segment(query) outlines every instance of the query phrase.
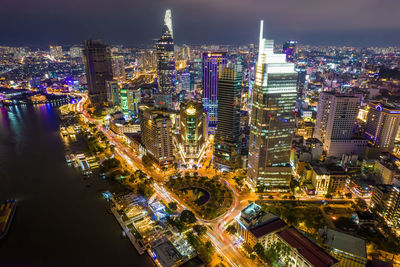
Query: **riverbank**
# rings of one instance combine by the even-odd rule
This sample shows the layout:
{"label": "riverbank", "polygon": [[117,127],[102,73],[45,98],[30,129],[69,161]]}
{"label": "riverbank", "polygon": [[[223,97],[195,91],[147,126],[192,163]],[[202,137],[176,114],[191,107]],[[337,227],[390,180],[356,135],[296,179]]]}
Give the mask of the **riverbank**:
{"label": "riverbank", "polygon": [[82,175],[74,169],[67,166],[65,155],[73,144],[64,144],[59,133],[60,122],[57,111],[50,105],[35,106],[31,105],[5,108],[0,108],[0,195],[4,198],[16,198],[18,202],[18,210],[15,214],[12,225],[6,237],[0,241],[0,266],[133,266],[153,266],[151,259],[146,255],[140,256],[134,249],[127,238],[122,237],[120,228],[113,215],[108,212],[106,201],[102,198],[101,193],[107,190],[119,190],[118,186],[98,177],[90,177],[90,187],[87,187]]}

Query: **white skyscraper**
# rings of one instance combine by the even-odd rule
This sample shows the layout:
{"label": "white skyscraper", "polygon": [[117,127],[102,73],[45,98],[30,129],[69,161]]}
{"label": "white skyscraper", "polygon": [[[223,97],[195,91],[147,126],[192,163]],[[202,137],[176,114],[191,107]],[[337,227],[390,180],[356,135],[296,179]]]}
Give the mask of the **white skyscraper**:
{"label": "white skyscraper", "polygon": [[365,150],[366,140],[353,138],[353,128],[359,110],[360,100],[358,97],[349,95],[337,94],[330,92],[322,92],[319,97],[318,108],[315,130],[314,137],[319,139],[323,144],[328,156],[335,156],[340,157],[344,154],[348,154],[352,153],[362,155],[364,150]]}
{"label": "white skyscraper", "polygon": [[173,35],[172,18],[172,14],[170,9],[167,9],[165,15],[164,20],[164,24],[166,25],[171,36],[173,39]]}

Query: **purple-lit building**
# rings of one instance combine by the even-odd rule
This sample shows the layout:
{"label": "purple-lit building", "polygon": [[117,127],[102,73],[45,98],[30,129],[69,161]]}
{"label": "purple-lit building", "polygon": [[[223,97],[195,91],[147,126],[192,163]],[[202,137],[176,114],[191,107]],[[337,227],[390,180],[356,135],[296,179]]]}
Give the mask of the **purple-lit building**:
{"label": "purple-lit building", "polygon": [[390,152],[393,150],[394,146],[395,139],[399,128],[400,122],[400,106],[393,103],[374,101],[369,102],[369,108],[365,130],[365,137],[369,140],[370,144],[384,151]]}
{"label": "purple-lit building", "polygon": [[226,52],[215,52],[211,53],[203,53],[202,57],[203,59],[203,105],[204,109],[207,113],[208,122],[209,128],[209,133],[214,133],[217,123],[217,115],[218,101],[217,97],[218,93],[218,77],[221,72],[225,66],[227,62],[227,56]]}
{"label": "purple-lit building", "polygon": [[296,49],[297,41],[287,41],[283,46],[283,53],[286,54],[286,62],[293,62],[294,60],[294,55],[296,51]]}

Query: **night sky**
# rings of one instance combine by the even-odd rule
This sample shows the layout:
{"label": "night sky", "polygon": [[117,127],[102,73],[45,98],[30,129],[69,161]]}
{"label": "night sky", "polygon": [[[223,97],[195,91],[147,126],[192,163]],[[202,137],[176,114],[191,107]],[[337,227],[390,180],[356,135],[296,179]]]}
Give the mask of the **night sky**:
{"label": "night sky", "polygon": [[0,0],[0,45],[24,45],[40,47],[46,47],[50,44],[71,45],[90,38],[101,38],[111,44],[121,44],[132,46],[150,44],[160,36],[163,20],[163,15],[166,8],[172,8],[174,35],[177,44],[240,44],[257,43],[259,19],[265,19],[265,37],[274,39],[278,42],[294,39],[304,44],[372,46],[400,45],[400,0],[144,0],[140,1],[136,0]]}

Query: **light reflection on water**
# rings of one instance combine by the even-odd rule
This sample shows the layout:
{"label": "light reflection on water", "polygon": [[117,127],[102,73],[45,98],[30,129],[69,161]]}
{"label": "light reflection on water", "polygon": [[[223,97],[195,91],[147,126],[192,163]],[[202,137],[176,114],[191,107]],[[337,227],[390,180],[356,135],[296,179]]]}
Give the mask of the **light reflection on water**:
{"label": "light reflection on water", "polygon": [[57,110],[50,105],[21,105],[10,107],[0,107],[0,201],[10,198],[15,198],[19,200],[16,214],[9,232],[5,239],[0,241],[0,266],[78,266],[151,266],[151,262],[147,257],[139,256],[127,239],[121,239],[121,230],[115,219],[106,212],[105,203],[100,196],[109,186],[103,179],[94,180],[91,184],[91,188],[87,187],[80,174],[72,168],[68,167],[65,161],[66,148],[58,131],[60,122]]}

